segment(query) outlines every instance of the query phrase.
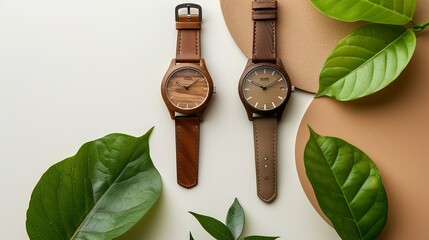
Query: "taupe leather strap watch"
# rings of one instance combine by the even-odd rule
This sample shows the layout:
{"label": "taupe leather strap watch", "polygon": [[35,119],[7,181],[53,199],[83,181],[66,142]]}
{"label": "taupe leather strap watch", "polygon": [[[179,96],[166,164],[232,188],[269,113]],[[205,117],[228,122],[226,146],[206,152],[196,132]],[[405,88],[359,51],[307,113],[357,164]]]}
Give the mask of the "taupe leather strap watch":
{"label": "taupe leather strap watch", "polygon": [[[202,10],[200,5],[188,3],[177,5],[175,10],[177,35],[177,44],[176,57],[171,62],[162,82],[161,91],[163,99],[169,111],[171,118],[175,120],[176,136],[176,158],[177,180],[178,184],[186,188],[191,188],[197,185],[198,181],[199,145],[200,121],[203,119],[204,113],[213,95],[213,83],[204,61],[201,57],[201,50],[200,35],[202,16]],[[196,14],[193,10],[197,10]]]}
{"label": "taupe leather strap watch", "polygon": [[252,4],[252,17],[254,22],[253,41],[252,59],[248,60],[246,67],[240,79],[238,89],[240,98],[246,110],[249,120],[253,122],[257,190],[258,197],[265,202],[270,202],[274,200],[277,194],[277,123],[281,120],[283,112],[290,97],[292,88],[290,80],[285,70],[281,61],[277,56],[276,39],[277,0],[254,0]]}

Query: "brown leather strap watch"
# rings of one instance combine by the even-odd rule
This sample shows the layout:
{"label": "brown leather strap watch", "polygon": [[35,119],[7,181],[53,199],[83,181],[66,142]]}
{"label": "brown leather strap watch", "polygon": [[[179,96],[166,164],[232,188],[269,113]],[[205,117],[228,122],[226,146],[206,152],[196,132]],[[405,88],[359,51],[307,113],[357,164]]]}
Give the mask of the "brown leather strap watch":
{"label": "brown leather strap watch", "polygon": [[[178,5],[175,9],[177,36],[177,44],[176,57],[171,62],[168,70],[162,82],[161,91],[163,99],[169,111],[171,118],[175,120],[176,136],[176,158],[177,180],[178,184],[186,188],[191,188],[197,185],[198,179],[199,145],[200,121],[203,119],[204,113],[213,95],[213,83],[204,61],[201,57],[201,50],[200,35],[202,15],[202,10],[200,5],[188,3]],[[191,12],[197,9],[197,13]]]}
{"label": "brown leather strap watch", "polygon": [[240,79],[238,88],[240,97],[246,110],[249,120],[253,121],[257,193],[258,197],[265,202],[270,202],[274,200],[277,194],[277,124],[281,119],[283,112],[290,97],[292,88],[290,80],[285,70],[281,61],[277,56],[276,43],[277,0],[254,0],[252,4],[252,16],[254,24],[252,59],[248,60],[246,67]]}

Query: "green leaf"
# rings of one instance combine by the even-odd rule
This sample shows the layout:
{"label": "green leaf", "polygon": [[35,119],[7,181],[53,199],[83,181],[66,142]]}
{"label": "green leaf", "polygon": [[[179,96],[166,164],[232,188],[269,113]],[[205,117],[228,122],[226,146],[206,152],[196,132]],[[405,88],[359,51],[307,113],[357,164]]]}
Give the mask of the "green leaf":
{"label": "green leaf", "polygon": [[249,236],[242,239],[245,240],[274,240],[279,238],[280,237],[276,237],[262,236]]}
{"label": "green leaf", "polygon": [[237,199],[236,197],[228,212],[226,220],[226,225],[229,229],[234,237],[234,239],[239,239],[240,236],[243,230],[244,225],[245,221],[245,217],[244,212],[240,204]]}
{"label": "green leaf", "polygon": [[362,20],[375,23],[398,25],[404,25],[411,21],[415,11],[416,5],[416,0],[342,0],[311,0],[312,3],[319,11],[328,16],[335,19],[348,22],[354,22]]}
{"label": "green leaf", "polygon": [[194,240],[193,236],[192,235],[190,231],[190,240]]}
{"label": "green leaf", "polygon": [[341,139],[330,137],[320,136],[310,128],[310,137],[304,152],[304,160],[307,176],[312,186],[319,204],[323,212],[331,221],[340,237],[345,240],[353,239],[351,240],[363,239],[368,240],[377,239],[387,220],[388,202],[386,194],[379,171],[374,163],[367,155],[357,148]]}
{"label": "green leaf", "polygon": [[138,138],[120,134],[112,134],[97,140],[86,143],[79,150],[75,156],[66,159],[52,166],[43,175],[33,191],[27,213],[26,227],[30,239],[47,239],[51,240],[78,239],[112,239],[121,235],[127,231],[141,219],[159,198],[161,191],[161,177],[151,160],[149,153],[149,138],[152,128],[143,136]]}
{"label": "green leaf", "polygon": [[409,62],[414,52],[416,45],[416,38],[415,34],[412,30],[408,30],[401,26],[371,24],[358,29],[353,32],[340,41],[325,62],[320,75],[319,90],[315,97],[328,96],[341,101],[347,101],[357,99],[374,93],[384,88],[396,79]]}
{"label": "green leaf", "polygon": [[219,240],[234,240],[234,238],[231,232],[226,225],[216,219],[215,219],[211,217],[198,214],[193,212],[188,212],[191,214],[196,218],[204,229],[212,236],[216,239]]}

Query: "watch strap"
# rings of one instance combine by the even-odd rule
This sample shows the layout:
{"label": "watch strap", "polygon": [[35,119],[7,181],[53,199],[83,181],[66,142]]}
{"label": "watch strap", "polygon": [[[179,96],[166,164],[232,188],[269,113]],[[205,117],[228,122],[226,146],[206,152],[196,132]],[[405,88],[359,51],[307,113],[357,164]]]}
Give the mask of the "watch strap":
{"label": "watch strap", "polygon": [[252,18],[254,23],[253,30],[253,43],[252,60],[254,63],[263,62],[270,62],[275,63],[277,58],[276,53],[276,30],[277,8],[277,1],[273,0],[254,0],[252,4]]}
{"label": "watch strap", "polygon": [[[181,7],[176,9],[176,29],[178,30],[177,37],[176,58],[176,62],[193,62],[197,63],[201,60],[200,43],[201,17],[201,7],[195,4],[184,4],[177,7]],[[180,8],[188,8],[187,14],[177,14]],[[191,14],[190,11],[191,8],[198,8],[199,12],[198,14]]]}
{"label": "watch strap", "polygon": [[176,159],[177,181],[180,186],[187,188],[191,188],[197,185],[198,181],[198,173],[199,151],[200,120],[198,116],[176,116],[175,119],[176,141]]}
{"label": "watch strap", "polygon": [[270,202],[275,199],[277,192],[277,171],[276,167],[277,143],[277,117],[256,117],[253,119],[254,139],[255,159],[257,183],[257,194],[259,198],[265,202]]}

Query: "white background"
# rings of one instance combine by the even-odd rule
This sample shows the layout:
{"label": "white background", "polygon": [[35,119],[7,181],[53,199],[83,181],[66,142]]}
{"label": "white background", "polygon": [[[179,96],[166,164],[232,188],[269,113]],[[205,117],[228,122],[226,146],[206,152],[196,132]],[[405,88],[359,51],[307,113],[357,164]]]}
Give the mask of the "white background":
{"label": "white background", "polygon": [[25,216],[32,190],[41,176],[51,165],[75,154],[82,144],[114,132],[139,136],[155,125],[150,141],[152,159],[162,176],[163,190],[160,200],[145,218],[121,239],[175,240],[189,239],[189,230],[198,240],[211,238],[187,211],[192,211],[224,220],[228,209],[236,196],[241,203],[247,216],[243,235],[277,235],[284,239],[298,240],[317,239],[338,239],[334,230],[320,218],[307,199],[299,183],[294,160],[294,143],[300,121],[313,96],[299,91],[293,94],[279,127],[278,140],[278,198],[271,204],[263,203],[256,195],[252,124],[248,119],[237,94],[237,83],[247,60],[231,37],[224,22],[218,1],[195,1],[203,6],[202,53],[217,88],[216,93],[201,126],[199,185],[191,190],[184,189],[176,185],[174,123],[170,118],[160,94],[160,83],[171,59],[175,56],[176,34],[174,19],[174,7],[182,1],[93,0],[0,0],[0,144],[1,160],[0,189],[1,193],[0,212],[1,239],[28,239],[25,228]]}

